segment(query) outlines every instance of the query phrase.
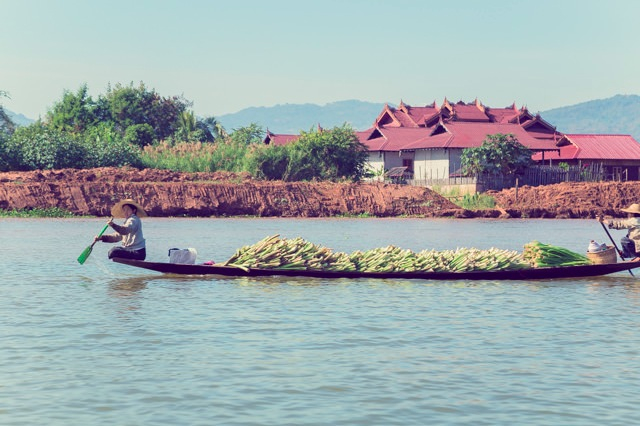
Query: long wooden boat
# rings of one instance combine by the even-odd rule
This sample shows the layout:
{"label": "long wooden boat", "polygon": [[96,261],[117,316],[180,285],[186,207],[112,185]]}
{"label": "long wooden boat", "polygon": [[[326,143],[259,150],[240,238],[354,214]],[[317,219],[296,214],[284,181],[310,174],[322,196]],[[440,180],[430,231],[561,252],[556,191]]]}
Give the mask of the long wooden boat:
{"label": "long wooden boat", "polygon": [[515,270],[505,270],[462,272],[364,272],[342,271],[299,270],[285,269],[252,269],[246,270],[229,266],[197,264],[181,264],[113,258],[114,262],[167,274],[188,275],[214,275],[232,277],[253,277],[276,276],[329,278],[361,278],[394,279],[456,280],[521,280],[544,279],[573,278],[600,276],[633,269],[640,267],[640,260],[617,262],[619,263],[542,268],[534,268]]}

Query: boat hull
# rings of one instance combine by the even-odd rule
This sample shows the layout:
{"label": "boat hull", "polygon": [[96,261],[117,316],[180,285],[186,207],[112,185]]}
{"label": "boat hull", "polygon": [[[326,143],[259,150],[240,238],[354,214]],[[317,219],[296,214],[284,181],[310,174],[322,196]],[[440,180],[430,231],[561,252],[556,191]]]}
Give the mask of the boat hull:
{"label": "boat hull", "polygon": [[179,264],[159,262],[151,262],[127,259],[113,258],[114,262],[167,274],[186,275],[213,275],[233,277],[289,276],[294,277],[335,278],[361,278],[394,279],[454,280],[519,280],[573,278],[600,276],[633,269],[640,267],[640,261],[630,261],[608,264],[598,264],[549,268],[535,268],[516,270],[481,271],[463,272],[366,272],[344,271],[295,270],[287,269],[259,269],[251,268],[247,270],[229,266],[196,264]]}

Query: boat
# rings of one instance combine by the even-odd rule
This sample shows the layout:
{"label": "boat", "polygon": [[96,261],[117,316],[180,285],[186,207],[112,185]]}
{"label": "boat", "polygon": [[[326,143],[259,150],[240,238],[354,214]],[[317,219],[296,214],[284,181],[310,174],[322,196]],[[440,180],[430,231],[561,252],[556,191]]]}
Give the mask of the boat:
{"label": "boat", "polygon": [[232,266],[201,264],[185,264],[162,262],[154,262],[117,258],[113,258],[113,262],[166,274],[183,275],[214,275],[228,277],[258,277],[277,276],[327,278],[352,278],[397,279],[450,280],[524,280],[595,277],[634,269],[640,267],[640,259],[603,264],[591,264],[575,266],[545,267],[505,270],[454,272],[373,272],[351,271],[305,270],[297,269],[263,269],[251,268],[245,269]]}

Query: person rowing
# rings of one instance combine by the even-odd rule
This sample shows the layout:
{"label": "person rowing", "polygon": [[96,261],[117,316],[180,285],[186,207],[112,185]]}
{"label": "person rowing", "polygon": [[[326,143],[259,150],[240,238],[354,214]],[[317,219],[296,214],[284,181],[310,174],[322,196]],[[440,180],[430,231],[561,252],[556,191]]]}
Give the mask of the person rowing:
{"label": "person rowing", "polygon": [[[114,229],[115,233],[98,236],[94,236],[94,242],[99,241],[110,243],[122,242],[121,246],[111,248],[108,253],[108,258],[111,259],[115,257],[128,259],[141,260],[145,260],[146,256],[146,243],[143,234],[141,217],[147,217],[146,213],[141,205],[131,199],[126,199],[117,203],[111,210],[112,217],[107,221],[107,225]],[[125,218],[125,222],[121,225],[116,224],[112,219],[115,218]]]}
{"label": "person rowing", "polygon": [[640,204],[635,203],[624,209],[620,209],[627,214],[627,218],[618,220],[613,219],[608,221],[604,220],[602,216],[597,217],[598,221],[606,225],[611,229],[627,229],[628,231],[626,235],[621,238],[621,256],[624,258],[635,258],[640,257]]}

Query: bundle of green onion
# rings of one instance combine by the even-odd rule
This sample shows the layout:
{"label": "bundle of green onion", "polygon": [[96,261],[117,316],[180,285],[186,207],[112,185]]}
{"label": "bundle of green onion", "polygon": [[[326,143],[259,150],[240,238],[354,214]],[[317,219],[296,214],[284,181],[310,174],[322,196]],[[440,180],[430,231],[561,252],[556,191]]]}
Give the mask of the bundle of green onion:
{"label": "bundle of green onion", "polygon": [[587,257],[567,249],[560,247],[542,243],[538,241],[533,241],[524,245],[523,258],[534,267],[549,267],[570,266],[587,265],[593,263]]}
{"label": "bundle of green onion", "polygon": [[528,267],[528,264],[517,251],[492,248],[483,250],[472,248],[462,248],[441,251],[425,250],[416,253],[410,250],[392,246],[371,249],[363,251],[357,250],[350,254],[342,252],[335,252],[328,248],[311,243],[299,237],[294,239],[281,238],[278,234],[266,238],[253,245],[240,248],[224,265],[237,267],[246,270],[250,268],[304,270],[381,272],[459,272],[522,269]]}

